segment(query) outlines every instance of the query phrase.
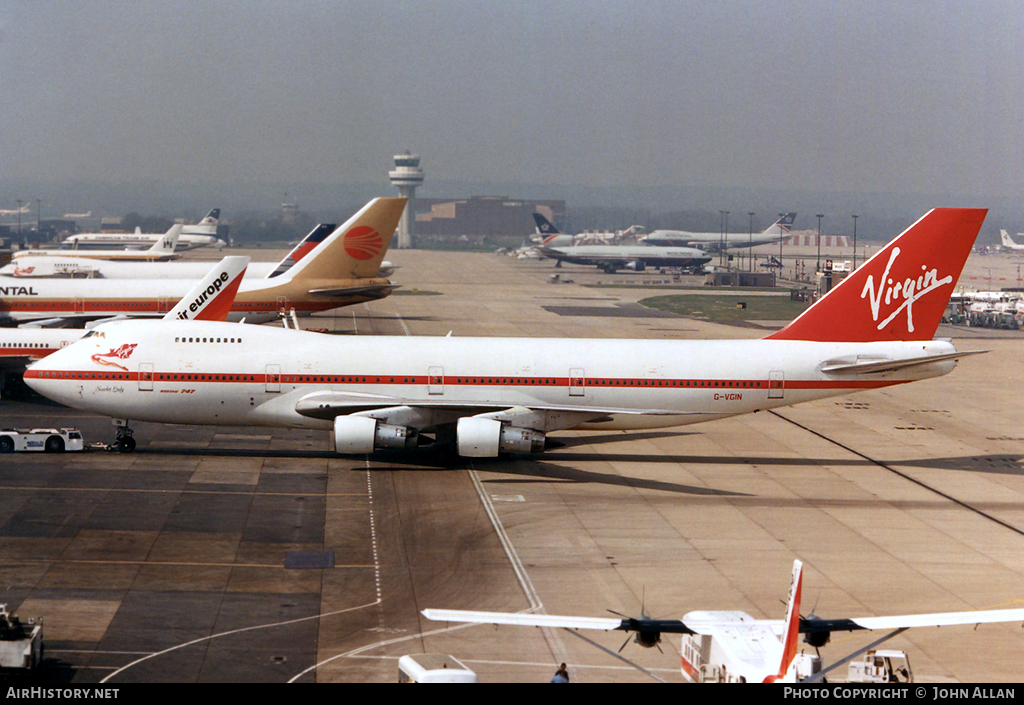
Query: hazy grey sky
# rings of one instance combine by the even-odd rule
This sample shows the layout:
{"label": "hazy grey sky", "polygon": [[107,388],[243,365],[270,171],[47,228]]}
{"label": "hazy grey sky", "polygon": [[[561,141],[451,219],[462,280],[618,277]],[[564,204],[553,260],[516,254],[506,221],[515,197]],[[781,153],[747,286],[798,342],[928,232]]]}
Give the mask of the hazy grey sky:
{"label": "hazy grey sky", "polygon": [[228,0],[92,1],[0,0],[0,178],[55,180],[71,178],[345,182],[382,180],[393,154],[408,147],[421,154],[429,179],[612,186],[697,185],[793,189],[878,191],[1012,197],[1024,191],[1024,2],[979,2],[818,0],[682,1],[465,0],[232,2]]}

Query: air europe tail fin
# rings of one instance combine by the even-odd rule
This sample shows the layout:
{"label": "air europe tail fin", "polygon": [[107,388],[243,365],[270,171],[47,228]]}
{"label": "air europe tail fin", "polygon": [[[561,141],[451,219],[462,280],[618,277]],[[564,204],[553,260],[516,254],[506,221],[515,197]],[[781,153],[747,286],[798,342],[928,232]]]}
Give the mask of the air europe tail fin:
{"label": "air europe tail fin", "polygon": [[182,224],[175,224],[149,248],[148,252],[157,255],[169,255],[174,253],[179,237],[183,228]]}
{"label": "air europe tail fin", "polygon": [[930,211],[851,274],[798,317],[767,339],[830,342],[912,341],[932,339],[984,219],[987,209],[941,208]]}
{"label": "air europe tail fin", "polygon": [[336,230],[336,224],[319,224],[291,251],[266,278],[271,278],[279,276],[289,269],[311,252],[318,245]]}
{"label": "air europe tail fin", "polygon": [[164,320],[200,320],[225,321],[230,311],[249,261],[248,256],[230,256],[224,258],[211,269],[209,273],[164,316]]}
{"label": "air europe tail fin", "polygon": [[1002,246],[1008,249],[1024,250],[1024,245],[1015,243],[1006,230],[1000,230]]}
{"label": "air europe tail fin", "polygon": [[802,590],[802,562],[795,559],[793,568],[792,579],[789,593],[787,614],[782,639],[782,652],[777,674],[766,678],[764,682],[774,682],[785,677],[797,654],[800,623],[800,606]]}
{"label": "air europe tail fin", "polygon": [[298,281],[361,278],[371,278],[376,277],[386,252],[406,205],[406,198],[378,198],[371,201],[287,271],[280,278]]}

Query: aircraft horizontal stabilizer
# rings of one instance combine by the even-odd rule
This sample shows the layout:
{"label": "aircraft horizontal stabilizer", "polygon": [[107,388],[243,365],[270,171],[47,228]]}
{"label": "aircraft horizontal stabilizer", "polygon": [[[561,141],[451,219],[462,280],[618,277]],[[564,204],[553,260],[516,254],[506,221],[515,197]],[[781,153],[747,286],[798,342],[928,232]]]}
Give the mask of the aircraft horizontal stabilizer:
{"label": "aircraft horizontal stabilizer", "polygon": [[308,293],[317,295],[337,297],[361,295],[369,294],[374,295],[385,293],[389,293],[397,288],[401,285],[391,283],[384,285],[383,284],[327,289],[310,289]]}
{"label": "aircraft horizontal stabilizer", "polygon": [[860,359],[855,362],[838,361],[834,362],[827,362],[821,367],[822,372],[837,374],[878,374],[949,360],[955,360],[962,357],[986,353],[986,350],[977,350],[893,360],[880,360],[876,358]]}

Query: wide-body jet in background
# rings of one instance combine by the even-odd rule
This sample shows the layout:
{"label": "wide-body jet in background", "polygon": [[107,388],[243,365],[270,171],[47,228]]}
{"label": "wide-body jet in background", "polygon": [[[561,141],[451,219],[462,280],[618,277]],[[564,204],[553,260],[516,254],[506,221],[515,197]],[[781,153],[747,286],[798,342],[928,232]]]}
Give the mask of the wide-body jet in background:
{"label": "wide-body jet in background", "polygon": [[12,265],[23,269],[32,267],[38,258],[58,255],[68,258],[87,257],[96,259],[126,262],[164,262],[180,258],[180,254],[174,252],[184,226],[176,223],[148,249],[91,249],[87,251],[74,249],[52,250],[25,249],[14,253]]}
{"label": "wide-body jet in background", "polygon": [[[135,233],[81,233],[69,236],[62,242],[61,249],[83,250],[88,249],[137,248],[148,248],[158,241],[163,235],[154,233],[143,233],[137,227]],[[214,208],[199,223],[191,225],[184,225],[176,246],[178,250],[192,249],[205,246],[224,247],[227,243],[217,237],[217,229],[220,216],[220,208]]]}
{"label": "wide-body jet in background", "polygon": [[729,232],[725,233],[692,232],[658,229],[639,239],[644,245],[663,247],[693,247],[708,251],[718,251],[722,249],[749,247],[773,243],[788,238],[797,213],[791,212],[786,214],[762,232],[754,233]]}
{"label": "wide-body jet in background", "polygon": [[[229,320],[255,323],[275,320],[282,311],[295,310],[299,316],[386,297],[397,285],[377,275],[405,202],[403,198],[380,198],[373,200],[292,265],[287,257],[268,278],[244,281],[234,302]],[[143,279],[131,280],[82,279],[40,279],[0,278],[0,326],[43,321],[53,325],[77,324],[117,316],[160,318],[195,285],[195,279]],[[295,252],[312,244],[304,241],[289,258],[295,261]]]}
{"label": "wide-body jet in background", "polygon": [[[24,380],[43,395],[66,405],[121,419],[172,423],[316,428],[330,431],[339,453],[366,453],[378,448],[413,446],[433,434],[435,442],[453,441],[460,456],[493,457],[502,452],[534,452],[544,449],[546,433],[570,428],[625,429],[680,426],[948,374],[962,355],[949,341],[932,339],[986,213],[983,209],[936,209],[928,213],[783,329],[761,340],[644,340],[417,337],[337,337],[268,327],[248,327],[241,333],[228,323],[120,321],[96,327],[99,334],[51,355],[28,369]],[[95,364],[96,357],[125,345],[133,346],[112,394],[110,371]],[[140,367],[154,370],[153,383],[139,384]]]}
{"label": "wide-body jet in background", "polygon": [[645,271],[647,267],[695,269],[711,261],[712,258],[703,251],[687,247],[657,247],[641,245],[578,245],[564,248],[538,246],[539,252],[545,257],[557,260],[559,266],[564,262],[576,264],[596,266],[610,274],[620,269],[627,269],[635,271]]}

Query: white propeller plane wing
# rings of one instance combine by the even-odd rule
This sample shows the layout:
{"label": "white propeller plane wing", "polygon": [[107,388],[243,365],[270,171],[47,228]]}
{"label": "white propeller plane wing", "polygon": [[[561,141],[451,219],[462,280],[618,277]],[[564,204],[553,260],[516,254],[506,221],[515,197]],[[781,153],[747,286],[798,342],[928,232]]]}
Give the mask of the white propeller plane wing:
{"label": "white propeller plane wing", "polygon": [[[686,614],[682,620],[662,620],[645,617],[616,619],[438,609],[426,609],[421,612],[428,619],[436,621],[593,630],[634,632],[638,643],[646,647],[656,646],[662,633],[682,633],[683,674],[692,680],[703,680],[709,673],[736,682],[788,682],[818,680],[827,672],[909,628],[966,625],[1024,621],[1024,608],[894,616],[826,619],[799,616],[803,565],[798,559],[794,564],[786,620],[758,620],[741,611],[696,611]],[[822,671],[807,668],[811,658],[798,653],[798,634],[805,634],[804,641],[812,646],[825,646],[833,631],[894,630],[891,634],[848,656]]]}

